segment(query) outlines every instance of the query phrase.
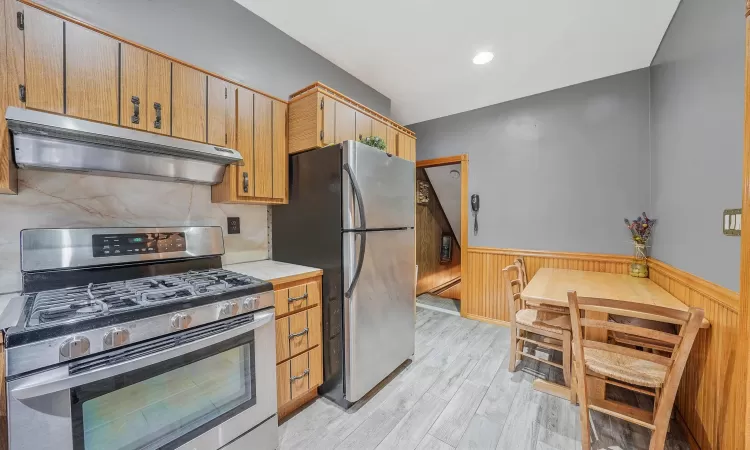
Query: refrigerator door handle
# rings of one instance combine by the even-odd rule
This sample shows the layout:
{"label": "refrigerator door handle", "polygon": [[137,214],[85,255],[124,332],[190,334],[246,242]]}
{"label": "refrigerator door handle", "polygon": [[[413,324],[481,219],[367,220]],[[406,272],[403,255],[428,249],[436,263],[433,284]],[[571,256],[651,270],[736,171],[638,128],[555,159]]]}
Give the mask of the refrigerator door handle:
{"label": "refrigerator door handle", "polygon": [[355,196],[359,213],[360,225],[357,229],[361,230],[355,233],[360,236],[360,250],[356,268],[350,285],[345,294],[346,298],[350,299],[355,288],[363,266],[366,246],[366,221],[364,205],[359,187],[355,177],[348,163],[344,163],[343,168],[348,174]]}

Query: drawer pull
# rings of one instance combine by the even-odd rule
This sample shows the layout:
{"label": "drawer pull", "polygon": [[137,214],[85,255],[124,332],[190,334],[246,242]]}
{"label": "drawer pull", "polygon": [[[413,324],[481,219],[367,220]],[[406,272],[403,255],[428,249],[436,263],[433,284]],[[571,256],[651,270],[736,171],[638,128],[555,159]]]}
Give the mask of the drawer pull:
{"label": "drawer pull", "polygon": [[300,375],[290,377],[290,383],[303,378],[308,375],[310,371],[309,369],[305,369]]}
{"label": "drawer pull", "polygon": [[309,332],[309,328],[306,328],[301,331],[297,333],[293,333],[289,335],[289,339],[292,339],[297,337],[302,336],[308,333]]}
{"label": "drawer pull", "polygon": [[288,298],[288,302],[291,303],[301,300],[307,299],[308,298],[308,294],[306,292],[304,295],[297,297],[290,297]]}

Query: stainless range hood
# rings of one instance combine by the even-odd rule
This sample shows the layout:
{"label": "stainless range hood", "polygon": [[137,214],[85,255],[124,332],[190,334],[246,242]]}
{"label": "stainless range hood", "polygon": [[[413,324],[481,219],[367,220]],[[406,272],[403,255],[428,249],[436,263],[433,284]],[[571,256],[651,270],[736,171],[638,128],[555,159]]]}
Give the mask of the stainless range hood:
{"label": "stainless range hood", "polygon": [[13,107],[8,107],[6,113],[6,119],[11,132],[16,165],[21,168],[82,172],[110,176],[163,180],[204,184],[216,184],[222,181],[227,164],[238,163],[243,159],[237,151],[212,145],[64,116]]}

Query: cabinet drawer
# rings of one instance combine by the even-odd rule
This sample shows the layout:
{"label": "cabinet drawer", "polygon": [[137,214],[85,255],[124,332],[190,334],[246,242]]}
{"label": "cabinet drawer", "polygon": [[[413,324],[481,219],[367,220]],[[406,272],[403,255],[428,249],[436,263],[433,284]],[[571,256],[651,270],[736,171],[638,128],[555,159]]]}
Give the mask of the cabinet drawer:
{"label": "cabinet drawer", "polygon": [[320,288],[318,282],[312,282],[284,289],[275,291],[275,305],[277,317],[303,309],[312,306],[320,304]]}
{"label": "cabinet drawer", "polygon": [[276,343],[277,363],[289,358],[291,356],[299,354],[321,343],[321,306],[316,307],[287,316],[276,321]]}
{"label": "cabinet drawer", "polygon": [[304,394],[312,388],[316,387],[322,383],[322,361],[321,346],[317,346],[309,351],[277,365],[277,399],[279,407]]}

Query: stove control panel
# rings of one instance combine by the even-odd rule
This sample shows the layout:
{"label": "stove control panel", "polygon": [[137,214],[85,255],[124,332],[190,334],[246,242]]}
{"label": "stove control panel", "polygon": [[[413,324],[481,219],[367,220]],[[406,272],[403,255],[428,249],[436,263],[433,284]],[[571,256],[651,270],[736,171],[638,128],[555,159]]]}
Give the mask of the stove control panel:
{"label": "stove control panel", "polygon": [[186,249],[186,238],[184,232],[170,232],[166,233],[149,233],[127,234],[93,234],[92,239],[93,257],[99,257],[126,256],[144,254],[179,252],[184,252]]}

